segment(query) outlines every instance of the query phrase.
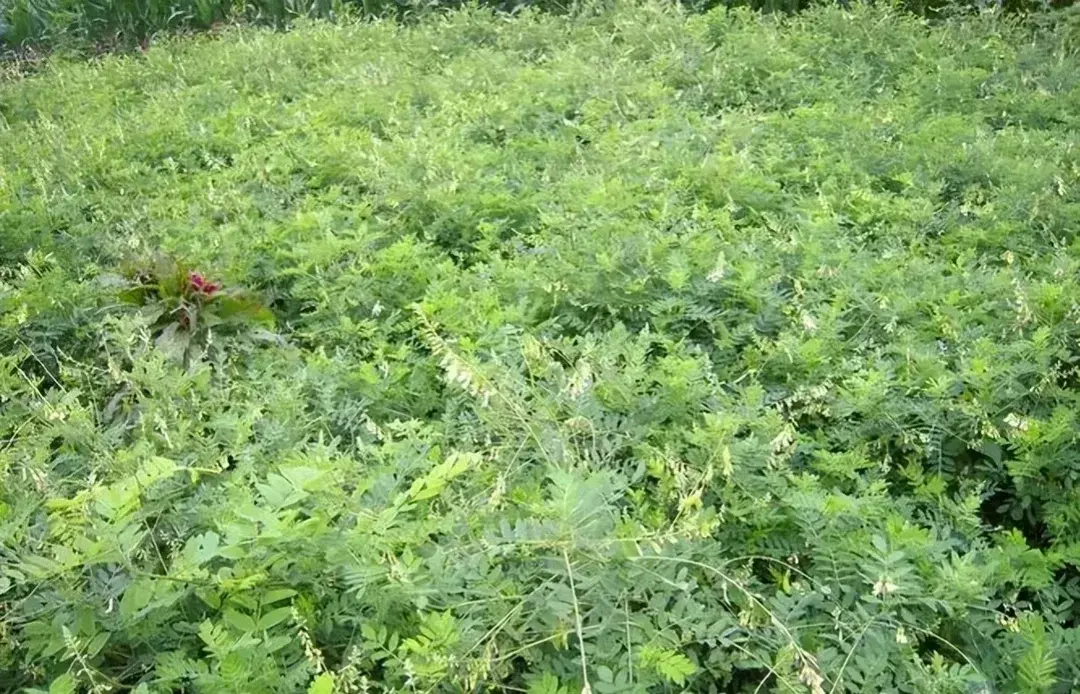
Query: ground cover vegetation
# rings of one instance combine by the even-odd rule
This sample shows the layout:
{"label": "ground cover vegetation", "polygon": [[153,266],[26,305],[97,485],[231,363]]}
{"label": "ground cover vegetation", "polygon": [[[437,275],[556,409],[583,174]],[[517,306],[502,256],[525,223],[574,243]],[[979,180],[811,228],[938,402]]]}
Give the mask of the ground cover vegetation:
{"label": "ground cover vegetation", "polygon": [[1080,682],[1080,421],[1080,248],[1080,23],[1068,12],[1022,22],[993,14],[934,24],[884,8],[819,9],[786,19],[721,9],[694,15],[664,4],[624,4],[562,15],[470,9],[404,23],[305,24],[286,34],[239,28],[88,63],[48,62],[36,76],[0,86],[0,690],[7,692],[530,692],[1065,692]]}

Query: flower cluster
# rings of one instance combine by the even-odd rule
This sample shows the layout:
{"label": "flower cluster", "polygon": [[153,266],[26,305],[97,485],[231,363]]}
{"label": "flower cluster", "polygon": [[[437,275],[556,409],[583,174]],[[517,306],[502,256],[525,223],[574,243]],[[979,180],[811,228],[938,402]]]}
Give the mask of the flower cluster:
{"label": "flower cluster", "polygon": [[220,283],[209,281],[200,274],[196,272],[190,272],[188,278],[188,289],[194,293],[201,294],[208,298],[211,297],[222,289],[222,285]]}

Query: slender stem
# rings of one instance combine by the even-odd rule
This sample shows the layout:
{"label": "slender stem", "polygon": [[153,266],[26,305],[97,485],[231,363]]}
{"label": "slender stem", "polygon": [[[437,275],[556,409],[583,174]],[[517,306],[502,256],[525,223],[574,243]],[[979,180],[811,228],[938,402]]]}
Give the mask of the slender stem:
{"label": "slender stem", "polygon": [[576,589],[571,566],[565,546],[562,551],[564,561],[569,579],[570,586],[572,597],[575,620],[575,626],[578,639],[583,682],[582,694],[591,694],[591,688],[588,677],[586,655],[584,645],[582,623]]}

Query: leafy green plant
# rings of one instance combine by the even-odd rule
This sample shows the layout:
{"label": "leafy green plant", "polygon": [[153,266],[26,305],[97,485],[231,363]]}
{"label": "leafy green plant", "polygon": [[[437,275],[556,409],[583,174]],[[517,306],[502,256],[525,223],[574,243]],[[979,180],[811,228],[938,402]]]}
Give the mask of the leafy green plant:
{"label": "leafy green plant", "polygon": [[187,366],[198,359],[212,346],[214,333],[244,328],[249,330],[272,327],[274,322],[272,313],[258,302],[250,293],[241,289],[225,287],[222,283],[208,279],[198,272],[173,261],[161,259],[149,266],[133,271],[126,287],[121,292],[122,298],[141,307],[141,313],[154,335],[156,345],[166,354]]}

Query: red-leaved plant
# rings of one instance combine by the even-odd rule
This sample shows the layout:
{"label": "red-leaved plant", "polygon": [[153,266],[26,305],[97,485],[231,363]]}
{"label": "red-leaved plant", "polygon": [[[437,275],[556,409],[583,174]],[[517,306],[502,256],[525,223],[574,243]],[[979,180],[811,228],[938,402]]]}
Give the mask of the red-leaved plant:
{"label": "red-leaved plant", "polygon": [[266,329],[274,325],[272,313],[245,289],[224,286],[223,282],[211,280],[204,274],[171,259],[159,259],[153,262],[136,265],[128,274],[127,286],[123,293],[125,300],[140,305],[152,324],[157,346],[170,356],[187,366],[203,357],[212,344],[215,331],[248,328]]}

